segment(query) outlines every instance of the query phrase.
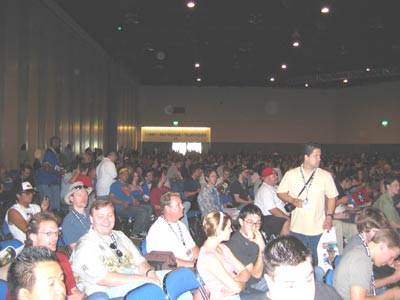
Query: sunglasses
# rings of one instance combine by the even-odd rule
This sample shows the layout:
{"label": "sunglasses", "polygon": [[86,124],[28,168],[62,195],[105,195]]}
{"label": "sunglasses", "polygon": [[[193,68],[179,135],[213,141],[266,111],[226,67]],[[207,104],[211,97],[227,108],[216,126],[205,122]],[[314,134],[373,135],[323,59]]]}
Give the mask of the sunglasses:
{"label": "sunglasses", "polygon": [[122,251],[118,249],[116,242],[112,242],[109,246],[111,249],[115,250],[116,253],[118,257],[122,257],[123,256],[123,252]]}
{"label": "sunglasses", "polygon": [[73,186],[73,190],[78,190],[85,189],[89,188],[85,185],[78,185],[74,187]]}

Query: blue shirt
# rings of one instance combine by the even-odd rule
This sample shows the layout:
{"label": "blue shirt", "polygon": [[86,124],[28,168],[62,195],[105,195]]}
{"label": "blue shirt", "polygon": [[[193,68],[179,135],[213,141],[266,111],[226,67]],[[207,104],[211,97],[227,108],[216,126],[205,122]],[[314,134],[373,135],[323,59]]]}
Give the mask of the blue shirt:
{"label": "blue shirt", "polygon": [[62,224],[62,231],[64,240],[66,245],[70,245],[77,242],[83,235],[87,233],[91,226],[89,215],[89,209],[85,209],[86,216],[81,214],[74,209],[72,209],[65,217]]}
{"label": "blue shirt", "polygon": [[[129,204],[133,204],[131,194],[131,190],[128,184],[123,182],[119,180],[118,180],[111,184],[110,189],[110,194],[113,194],[116,199],[126,202]],[[113,203],[116,211],[117,213],[122,207],[122,205],[115,203]]]}
{"label": "blue shirt", "polygon": [[53,150],[49,149],[47,149],[44,155],[37,180],[37,183],[40,185],[57,184],[59,179],[57,175],[55,174],[51,174],[47,172],[45,166],[46,164],[50,165],[50,169],[55,170],[59,168],[59,164],[57,155]]}

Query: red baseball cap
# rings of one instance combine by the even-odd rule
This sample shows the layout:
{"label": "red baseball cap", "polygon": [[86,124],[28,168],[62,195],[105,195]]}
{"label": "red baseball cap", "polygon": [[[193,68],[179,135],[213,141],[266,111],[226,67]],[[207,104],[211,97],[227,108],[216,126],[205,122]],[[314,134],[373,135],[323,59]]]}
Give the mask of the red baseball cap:
{"label": "red baseball cap", "polygon": [[262,173],[261,177],[264,178],[269,176],[275,173],[273,168],[265,168],[262,172]]}

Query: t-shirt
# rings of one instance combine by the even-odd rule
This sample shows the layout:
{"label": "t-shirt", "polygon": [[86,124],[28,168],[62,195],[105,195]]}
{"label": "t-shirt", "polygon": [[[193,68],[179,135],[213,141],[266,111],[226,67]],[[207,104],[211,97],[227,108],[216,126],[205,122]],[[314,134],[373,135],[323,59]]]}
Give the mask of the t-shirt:
{"label": "t-shirt", "polygon": [[360,287],[367,290],[367,295],[373,295],[372,276],[373,269],[372,268],[372,262],[371,258],[367,255],[367,251],[363,245],[357,245],[343,255],[339,265],[335,270],[333,284],[338,293],[341,295],[344,300],[350,300],[350,293],[351,287],[356,286]]}
{"label": "t-shirt", "polygon": [[240,196],[238,197],[244,200],[248,200],[249,197],[249,193],[248,192],[237,179],[231,184],[230,188],[230,192],[232,196],[233,200],[233,205],[236,206],[237,206],[241,203],[236,203],[234,195],[237,194]]}

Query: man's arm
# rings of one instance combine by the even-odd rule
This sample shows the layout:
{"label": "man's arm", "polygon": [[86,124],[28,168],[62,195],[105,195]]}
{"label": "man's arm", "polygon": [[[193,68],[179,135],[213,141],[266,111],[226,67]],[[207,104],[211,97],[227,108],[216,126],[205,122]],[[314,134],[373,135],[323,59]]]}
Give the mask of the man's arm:
{"label": "man's arm", "polygon": [[113,203],[120,204],[122,207],[127,208],[129,205],[130,204],[126,202],[121,200],[117,199],[114,194],[110,193],[108,199],[109,197],[109,200]]}
{"label": "man's arm", "polygon": [[277,193],[277,195],[282,201],[293,204],[294,205],[297,207],[301,208],[302,206],[303,200],[291,197],[288,193]]}
{"label": "man's arm", "polygon": [[239,194],[234,194],[234,198],[236,203],[240,203],[249,204],[253,202],[251,199],[244,199],[240,198]]}
{"label": "man's arm", "polygon": [[332,198],[328,198],[326,201],[326,208],[327,206],[326,212],[326,216],[323,225],[323,229],[325,229],[330,230],[332,227],[333,217],[336,205],[336,197]]}
{"label": "man's arm", "polygon": [[279,208],[275,207],[275,208],[269,210],[270,213],[275,216],[287,219],[288,221],[290,218],[290,217],[281,211]]}

